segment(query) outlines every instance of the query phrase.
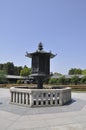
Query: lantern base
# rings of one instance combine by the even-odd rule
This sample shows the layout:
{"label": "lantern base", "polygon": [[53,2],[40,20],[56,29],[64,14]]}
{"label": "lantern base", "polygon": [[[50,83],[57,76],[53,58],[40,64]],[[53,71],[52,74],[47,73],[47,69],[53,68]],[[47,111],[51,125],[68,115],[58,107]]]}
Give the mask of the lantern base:
{"label": "lantern base", "polygon": [[20,105],[34,107],[44,107],[49,106],[47,107],[56,106],[61,106],[71,101],[71,88],[67,87],[68,88],[54,89],[29,89],[26,87],[27,88],[23,87],[11,87],[10,89],[11,95],[11,99],[10,103],[18,105]]}

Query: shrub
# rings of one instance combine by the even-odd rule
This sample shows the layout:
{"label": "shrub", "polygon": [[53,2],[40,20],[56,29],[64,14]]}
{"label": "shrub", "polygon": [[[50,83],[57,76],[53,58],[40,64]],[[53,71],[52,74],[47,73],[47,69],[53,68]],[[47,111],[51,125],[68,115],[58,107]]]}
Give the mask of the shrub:
{"label": "shrub", "polygon": [[7,82],[5,74],[6,73],[2,70],[0,70],[0,84],[6,83]]}
{"label": "shrub", "polygon": [[81,78],[81,82],[82,84],[86,84],[86,76],[85,76]]}
{"label": "shrub", "polygon": [[21,84],[25,82],[22,80],[17,80],[17,84]]}
{"label": "shrub", "polygon": [[58,83],[63,85],[66,84],[66,80],[65,76],[61,76],[58,80]]}
{"label": "shrub", "polygon": [[49,84],[57,84],[57,79],[56,78],[52,78],[49,80]]}
{"label": "shrub", "polygon": [[75,75],[75,77],[74,75],[71,79],[71,83],[77,85],[79,82],[79,77]]}

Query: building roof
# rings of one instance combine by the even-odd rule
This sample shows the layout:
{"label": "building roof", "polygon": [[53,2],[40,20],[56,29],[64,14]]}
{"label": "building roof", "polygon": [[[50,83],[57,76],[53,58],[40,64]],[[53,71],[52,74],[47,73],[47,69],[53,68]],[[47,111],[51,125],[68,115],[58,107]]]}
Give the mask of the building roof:
{"label": "building roof", "polygon": [[86,75],[54,75],[50,77],[53,78],[57,78],[57,79],[63,76],[65,76],[65,78],[69,78],[69,79],[73,77],[74,76],[78,76],[80,78],[84,77]]}
{"label": "building roof", "polygon": [[29,77],[22,76],[10,75],[6,75],[6,78],[9,79],[27,79]]}

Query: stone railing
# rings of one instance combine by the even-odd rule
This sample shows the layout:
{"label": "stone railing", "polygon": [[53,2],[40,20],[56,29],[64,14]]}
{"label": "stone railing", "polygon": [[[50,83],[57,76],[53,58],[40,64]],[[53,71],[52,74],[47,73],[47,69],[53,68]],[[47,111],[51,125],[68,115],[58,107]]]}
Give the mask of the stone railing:
{"label": "stone railing", "polygon": [[11,96],[11,100],[10,102],[14,104],[18,104],[20,105],[34,107],[49,106],[57,106],[61,105],[60,106],[65,104],[70,101],[71,101],[71,88],[55,89],[32,89],[18,88],[12,87],[11,89],[10,87]]}

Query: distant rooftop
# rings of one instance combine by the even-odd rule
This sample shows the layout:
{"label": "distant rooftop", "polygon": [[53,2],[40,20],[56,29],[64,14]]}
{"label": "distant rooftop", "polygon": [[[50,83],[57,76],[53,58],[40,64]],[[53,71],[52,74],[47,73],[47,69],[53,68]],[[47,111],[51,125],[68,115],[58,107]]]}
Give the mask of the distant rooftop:
{"label": "distant rooftop", "polygon": [[6,78],[11,79],[27,79],[27,77],[26,76],[22,76],[10,75],[6,75]]}
{"label": "distant rooftop", "polygon": [[80,78],[84,77],[86,75],[58,75],[54,74],[56,75],[51,76],[51,78],[57,78],[57,79],[63,76],[65,76],[65,78],[72,78],[74,76],[78,76]]}

